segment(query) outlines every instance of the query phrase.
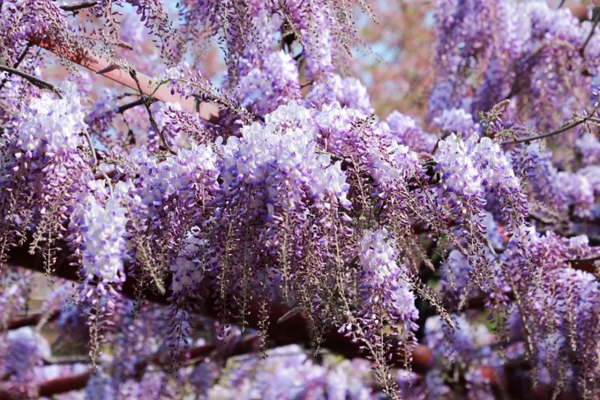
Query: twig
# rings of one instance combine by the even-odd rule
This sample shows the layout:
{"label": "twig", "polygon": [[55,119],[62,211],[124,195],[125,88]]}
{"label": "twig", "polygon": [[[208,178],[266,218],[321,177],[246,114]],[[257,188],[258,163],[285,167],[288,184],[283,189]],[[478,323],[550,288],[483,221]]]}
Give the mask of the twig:
{"label": "twig", "polygon": [[38,325],[45,317],[49,321],[55,320],[60,315],[60,311],[55,311],[48,315],[41,312],[37,312],[27,316],[20,316],[9,319],[5,329],[9,330],[18,329],[25,326]]}
{"label": "twig", "polygon": [[600,123],[600,118],[594,117],[589,117],[588,120],[592,122],[599,123]]}
{"label": "twig", "polygon": [[163,130],[159,129],[158,125],[154,118],[149,106],[153,100],[153,94],[151,94],[149,98],[145,97],[136,74],[135,70],[130,68],[129,72],[131,76],[134,80],[140,93],[142,102],[146,109],[152,126],[159,136],[164,147],[172,154],[176,154],[176,152],[170,147],[165,138]]}
{"label": "twig", "polygon": [[87,131],[84,130],[82,133],[86,138],[87,142],[88,142],[91,153],[92,153],[93,165],[96,166],[98,165],[98,160],[97,156],[93,143],[92,139]]}
{"label": "twig", "polygon": [[0,64],[0,71],[4,71],[8,73],[16,75],[28,80],[29,81],[39,87],[50,90],[56,93],[61,100],[63,98],[58,89],[53,85],[36,77],[26,73],[10,67]]}
{"label": "twig", "polygon": [[591,39],[600,20],[600,7],[596,7],[593,11],[593,24],[590,32],[582,46],[580,50],[580,54],[583,58],[584,57],[585,51],[586,48]]}
{"label": "twig", "polygon": [[[549,132],[535,136],[524,138],[522,138],[511,141],[501,143],[501,145],[517,144],[522,143],[526,143],[531,141],[545,138],[556,135],[571,129],[587,121],[592,121],[597,120],[590,116],[594,113],[567,124],[559,128]],[[594,122],[600,122],[600,118],[599,120]]]}
{"label": "twig", "polygon": [[[22,62],[32,44],[28,43],[23,51],[19,56],[14,66],[13,67],[14,69],[18,68],[21,62]],[[2,90],[8,80],[8,76],[7,78],[6,76],[0,84],[0,91]]]}
{"label": "twig", "polygon": [[303,88],[311,86],[315,81],[315,79],[313,79],[300,85],[300,88],[303,89]]}
{"label": "twig", "polygon": [[52,356],[42,356],[42,359],[45,365],[59,365],[79,363],[89,363],[90,359],[87,355],[71,355],[67,356],[62,356],[58,357]]}
{"label": "twig", "polygon": [[[121,114],[126,111],[137,106],[145,104],[143,98],[141,98],[137,100],[123,105],[118,107],[117,113]],[[153,103],[157,100],[153,98],[146,100],[151,104]]]}
{"label": "twig", "polygon": [[[49,41],[37,40],[32,43],[93,71],[134,90],[138,90],[138,86],[124,68],[108,69],[113,65],[118,63],[114,60],[106,57],[96,52],[92,49],[82,47],[70,48],[63,46],[58,46],[55,42]],[[203,101],[197,106],[194,99],[185,97],[177,93],[171,93],[170,89],[165,86],[160,86],[151,97],[160,101],[167,102],[176,102],[180,104],[183,109],[193,112],[198,112],[201,118],[211,123],[218,123],[221,117],[219,108],[217,104]],[[149,95],[151,78],[141,73],[137,73],[137,77],[141,85],[144,90],[144,94]]]}
{"label": "twig", "polygon": [[557,9],[559,9],[565,4],[566,0],[561,0],[560,4],[558,5]]}
{"label": "twig", "polygon": [[89,8],[96,6],[97,2],[96,1],[93,1],[89,2],[85,2],[78,4],[67,6],[60,6],[61,9],[66,12],[72,12],[76,14],[81,10]]}
{"label": "twig", "polygon": [[301,308],[300,307],[296,307],[294,308],[293,308],[281,317],[278,319],[276,323],[279,324],[284,322],[287,320],[288,320],[296,315],[301,312]]}

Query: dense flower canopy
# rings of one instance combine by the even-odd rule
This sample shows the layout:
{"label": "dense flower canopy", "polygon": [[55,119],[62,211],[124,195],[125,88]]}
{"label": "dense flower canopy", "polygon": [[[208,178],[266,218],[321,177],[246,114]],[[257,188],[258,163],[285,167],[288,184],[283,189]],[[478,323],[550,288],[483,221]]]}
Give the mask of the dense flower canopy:
{"label": "dense flower canopy", "polygon": [[[600,171],[599,103],[600,9],[590,5],[581,16],[562,2],[499,0],[438,0],[425,12],[411,1],[277,0],[226,0],[53,2],[49,0],[0,0],[0,399],[438,399],[598,398],[600,387]],[[431,57],[429,88],[423,85],[418,115],[396,110],[380,115],[394,96],[377,92],[376,70],[360,71],[367,53],[387,44],[389,23],[377,19],[393,2],[430,32],[434,40],[420,47]],[[380,28],[379,39],[369,42],[362,34]],[[411,48],[403,30],[400,48]]]}

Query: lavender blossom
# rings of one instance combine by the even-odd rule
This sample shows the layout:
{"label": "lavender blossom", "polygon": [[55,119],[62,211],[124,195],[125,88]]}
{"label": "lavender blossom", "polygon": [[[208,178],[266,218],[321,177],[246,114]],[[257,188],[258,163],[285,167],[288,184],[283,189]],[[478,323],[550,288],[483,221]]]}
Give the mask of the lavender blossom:
{"label": "lavender blossom", "polygon": [[581,218],[591,218],[593,209],[595,204],[594,191],[586,177],[579,174],[575,174],[564,172],[559,172],[557,176],[559,185],[561,186],[565,194],[566,201],[565,204],[569,206],[573,206],[575,215]]}
{"label": "lavender blossom", "polygon": [[600,141],[594,134],[590,133],[585,133],[576,141],[576,145],[579,151],[582,155],[582,160],[585,165],[592,165],[600,163]]}
{"label": "lavender blossom", "polygon": [[[90,279],[94,277],[100,278],[104,283],[122,282],[126,279],[123,265],[126,249],[126,224],[128,220],[126,216],[126,210],[121,203],[120,199],[123,192],[127,192],[128,188],[126,184],[119,182],[115,187],[112,194],[104,201],[98,200],[98,194],[88,194],[84,197],[75,213],[81,220],[80,228],[82,233],[83,239],[82,249],[83,253],[83,261],[82,265]],[[102,193],[102,188],[97,192]]]}
{"label": "lavender blossom", "polygon": [[435,135],[426,133],[420,128],[415,120],[411,117],[395,111],[388,116],[386,121],[390,131],[390,134],[398,140],[400,144],[403,144],[415,151],[421,151],[430,152],[437,141],[437,137]]}
{"label": "lavender blossom", "polygon": [[446,109],[438,116],[433,119],[433,126],[439,129],[444,136],[448,135],[453,133],[459,135],[466,140],[474,134],[477,134],[479,130],[479,124],[475,123],[471,114],[462,109],[455,109]]}
{"label": "lavender blossom", "polygon": [[383,306],[392,322],[403,325],[405,331],[410,332],[415,328],[414,322],[418,317],[418,311],[415,306],[415,296],[408,281],[407,271],[396,262],[397,252],[392,243],[393,238],[385,228],[376,231],[365,231],[362,237],[359,256],[363,271],[361,290],[365,307],[365,314],[369,313],[370,308],[379,303]]}

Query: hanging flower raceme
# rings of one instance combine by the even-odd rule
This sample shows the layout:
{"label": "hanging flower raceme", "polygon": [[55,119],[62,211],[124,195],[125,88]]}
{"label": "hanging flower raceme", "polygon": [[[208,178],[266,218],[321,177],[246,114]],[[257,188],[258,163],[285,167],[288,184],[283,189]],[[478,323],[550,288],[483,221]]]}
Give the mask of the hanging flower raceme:
{"label": "hanging flower raceme", "polygon": [[[587,272],[570,268],[559,269],[556,279],[556,291],[555,300],[556,324],[558,332],[563,339],[559,348],[559,356],[568,356],[568,361],[562,360],[564,368],[574,370],[581,368],[580,373],[590,381],[580,390],[588,396],[593,393],[593,387],[599,383],[598,379],[600,371],[597,338],[600,333],[600,285],[595,276]],[[561,376],[555,365],[547,365],[552,375],[560,381],[565,378]]]}
{"label": "hanging flower raceme", "polygon": [[528,209],[526,196],[522,193],[520,180],[516,176],[509,159],[505,153],[498,144],[493,142],[490,138],[486,137],[480,139],[474,148],[471,156],[476,165],[481,177],[487,203],[486,205],[488,209],[508,223],[514,228],[521,225],[528,215]]}
{"label": "hanging flower raceme", "polygon": [[486,66],[490,57],[498,51],[497,44],[501,42],[496,39],[497,32],[505,32],[505,20],[498,15],[501,1],[438,1],[436,5],[436,64],[438,71],[435,84],[429,99],[429,118],[439,115],[444,109],[463,108],[470,111],[474,83],[468,79],[474,66]]}
{"label": "hanging flower raceme", "polygon": [[594,191],[588,180],[585,176],[576,173],[560,172],[557,174],[558,184],[562,189],[565,197],[565,204],[568,206],[573,206],[574,213],[578,218],[589,219],[592,217],[592,212],[595,205]]}
{"label": "hanging flower raceme", "polygon": [[[308,274],[324,272],[321,256],[325,257],[323,249],[329,242],[328,232],[341,223],[337,220],[351,208],[348,198],[349,186],[340,161],[333,162],[331,156],[321,149],[317,127],[314,121],[315,112],[292,101],[266,116],[264,124],[256,122],[241,129],[241,137],[229,137],[226,143],[219,143],[218,148],[223,157],[221,165],[221,192],[217,201],[218,206],[215,221],[218,227],[218,238],[213,246],[223,261],[218,269],[217,281],[226,281],[237,298],[242,290],[242,309],[251,287],[272,294],[285,290],[291,272]],[[320,288],[312,288],[308,297],[319,303]],[[283,279],[283,285],[278,286],[272,282]],[[306,287],[298,285],[299,290],[308,291]],[[276,257],[277,261],[272,262],[270,257]]]}
{"label": "hanging flower raceme", "polygon": [[337,101],[343,106],[360,111],[366,116],[373,114],[374,109],[371,103],[369,95],[366,88],[358,79],[351,77],[347,77],[343,78],[335,73],[327,76],[320,81],[311,85],[310,89],[305,98],[305,102],[307,106],[313,106],[319,108],[326,104],[331,104]]}
{"label": "hanging flower raceme", "polygon": [[[398,111],[394,111],[387,117],[386,121],[389,128],[390,135],[394,137],[400,144],[407,146],[414,151],[420,151],[429,152],[433,149],[438,138],[434,135],[423,131],[415,119],[407,115],[402,114]],[[459,129],[457,132],[461,132]]]}
{"label": "hanging flower raceme", "polygon": [[[398,251],[394,246],[393,237],[386,229],[382,229],[375,231],[365,231],[359,244],[359,258],[362,269],[360,289],[364,308],[362,312],[366,320],[381,318],[386,318],[391,324],[400,324],[405,334],[416,329],[416,321],[419,313],[415,305],[415,295],[410,284],[407,268],[397,263]],[[379,306],[385,310],[386,315],[382,316],[378,315]]]}
{"label": "hanging flower raceme", "polygon": [[331,157],[325,154],[319,154],[317,130],[312,120],[313,112],[291,101],[267,116],[265,124],[255,123],[242,129],[242,138],[231,137],[220,149],[224,156],[222,177],[225,193],[240,202],[239,184],[248,185],[251,190],[259,190],[258,194],[250,199],[250,209],[257,209],[266,207],[268,215],[272,215],[275,207],[291,210],[300,210],[307,207],[307,200],[314,201],[317,208],[322,207],[331,208],[331,202],[349,208],[347,197],[348,187],[345,181],[345,174],[341,169],[341,162],[331,163]]}
{"label": "hanging flower raceme", "polygon": [[460,108],[454,108],[452,109],[444,109],[441,114],[433,119],[433,126],[440,130],[444,136],[454,133],[460,135],[465,140],[469,138],[474,134],[479,134],[479,124],[475,123],[471,114]]}
{"label": "hanging flower raceme", "polygon": [[380,196],[386,196],[386,192],[390,192],[396,189],[405,188],[409,180],[414,179],[419,179],[422,174],[419,157],[417,153],[406,146],[397,142],[393,137],[389,142],[389,145],[379,151],[374,148],[369,156],[371,169],[370,171]]}
{"label": "hanging flower raceme", "polygon": [[536,142],[519,149],[515,149],[511,154],[511,161],[514,171],[531,185],[531,190],[528,191],[528,196],[541,202],[544,206],[549,207],[552,211],[560,213],[565,212],[567,208],[565,194],[563,190],[558,186],[558,172],[551,159],[551,154],[549,150],[543,148]]}
{"label": "hanging flower raceme", "polygon": [[[538,359],[539,368],[544,368],[550,380],[561,379],[560,368],[571,369],[570,363],[582,355],[581,360],[592,360],[590,364],[585,364],[586,374],[591,373],[592,369],[597,367],[593,360],[595,356],[587,355],[587,352],[593,352],[589,333],[594,336],[597,329],[598,285],[596,279],[589,273],[572,269],[567,261],[569,257],[588,256],[589,248],[585,237],[574,238],[568,241],[551,232],[541,235],[532,227],[522,226],[512,237],[501,257],[503,274],[513,296],[520,298],[518,338],[524,339],[526,351]],[[557,363],[563,365],[557,369]]]}
{"label": "hanging flower raceme", "polygon": [[218,172],[217,163],[217,157],[210,146],[204,145],[192,145],[190,149],[180,149],[175,156],[166,156],[162,159],[149,153],[143,148],[135,149],[130,156],[130,160],[135,166],[138,176],[135,182],[135,192],[141,198],[141,202],[146,209],[149,216],[160,212],[173,197],[177,197],[176,201],[183,203],[197,198],[204,188],[213,189]]}
{"label": "hanging flower raceme", "polygon": [[444,189],[451,193],[473,200],[482,199],[484,192],[482,184],[482,178],[473,160],[470,156],[477,141],[477,136],[471,136],[466,142],[462,140],[455,134],[452,134],[445,139],[439,142],[434,158],[437,164],[437,169],[441,171],[442,175],[441,181]]}
{"label": "hanging flower raceme", "polygon": [[466,142],[454,133],[445,139],[440,141],[433,157],[437,164],[435,168],[441,173],[440,183],[444,191],[438,194],[437,200],[442,212],[450,212],[456,225],[453,229],[455,236],[454,244],[468,260],[473,269],[473,279],[483,291],[496,290],[497,286],[492,284],[494,271],[494,257],[488,250],[489,242],[485,235],[486,230],[484,225],[485,207],[506,221],[510,221],[513,229],[521,225],[526,216],[526,204],[520,192],[520,185],[505,155],[496,144],[486,137],[481,139],[474,133]]}
{"label": "hanging flower raceme", "polygon": [[241,78],[235,91],[236,97],[242,106],[246,108],[255,114],[263,116],[274,111],[277,107],[286,103],[291,100],[299,100],[301,96],[298,69],[296,63],[290,55],[284,51],[272,52],[267,56],[262,65],[254,68]]}
{"label": "hanging flower raceme", "polygon": [[218,158],[210,145],[193,145],[188,149],[180,149],[176,155],[150,155],[143,147],[132,152],[129,159],[132,163],[135,175],[129,203],[132,210],[132,232],[135,257],[132,265],[135,271],[145,277],[161,292],[166,292],[165,279],[179,253],[182,240],[193,223],[203,226],[203,222],[209,217],[215,206],[215,198],[219,190],[217,179],[219,173]]}
{"label": "hanging flower raceme", "polygon": [[486,205],[489,210],[506,221],[511,223],[513,227],[521,225],[528,213],[525,196],[521,193],[521,185],[506,154],[502,150],[499,145],[486,136],[480,139],[474,134],[464,141],[454,134],[444,140],[439,142],[434,158],[437,163],[437,168],[442,174],[441,181],[445,190],[458,196],[462,196],[470,203],[478,207]]}
{"label": "hanging flower raceme", "polygon": [[[334,61],[337,55],[336,48],[336,42],[341,39],[335,36],[332,27],[334,23],[336,10],[330,8],[330,4],[319,2],[311,4],[295,0],[293,1],[286,1],[286,6],[285,13],[296,32],[300,34],[300,42],[303,46],[303,50],[306,61],[306,78],[309,80],[330,74],[334,69]],[[307,14],[312,17],[306,18]]]}
{"label": "hanging flower raceme", "polygon": [[38,98],[33,98],[7,136],[7,143],[2,149],[0,172],[0,209],[7,222],[1,229],[8,236],[11,228],[35,224],[33,249],[44,247],[46,256],[45,263],[51,265],[56,249],[54,243],[56,238],[63,233],[69,210],[75,200],[74,187],[94,179],[90,166],[92,155],[85,154],[88,147],[85,138],[80,134],[88,128],[84,121],[85,109],[81,104],[81,98],[75,86],[65,81],[59,88],[62,98],[57,99],[55,94],[45,92]]}
{"label": "hanging flower raceme", "polygon": [[127,210],[125,203],[127,196],[131,189],[131,182],[119,182],[113,187],[107,188],[102,180],[89,183],[89,190],[80,194],[78,203],[74,210],[70,223],[71,236],[70,241],[80,256],[84,280],[80,287],[80,301],[88,317],[87,321],[90,337],[90,357],[95,366],[100,354],[100,347],[106,340],[105,331],[112,329],[113,325],[109,322],[120,306],[121,298],[118,291],[126,279],[124,264],[127,257],[127,233],[126,226],[128,221]]}
{"label": "hanging flower raceme", "polygon": [[215,252],[211,247],[211,242],[207,239],[202,239],[198,237],[202,233],[199,227],[193,227],[187,234],[183,244],[177,257],[170,270],[173,274],[173,281],[171,285],[174,300],[182,296],[186,298],[182,300],[193,299],[198,299],[200,292],[200,286],[205,275],[215,269]]}
{"label": "hanging flower raceme", "polygon": [[91,186],[100,186],[92,193],[85,193],[73,215],[72,224],[76,226],[80,233],[82,240],[81,250],[82,254],[82,267],[88,280],[99,279],[101,285],[124,282],[125,274],[123,266],[126,255],[126,225],[128,221],[126,208],[122,203],[122,196],[130,190],[130,185],[120,182],[112,189],[112,193],[108,194],[103,181],[99,181],[99,185],[95,184]]}
{"label": "hanging flower raceme", "polygon": [[[81,99],[76,87],[68,82],[64,82],[59,88],[62,98],[57,99],[55,94],[44,92],[40,98],[33,99],[20,119],[20,123],[14,139],[15,145],[25,154],[16,154],[17,159],[22,156],[32,159],[45,156],[49,158],[67,153],[77,153],[77,147],[86,141],[80,134],[87,127],[84,121],[86,108],[81,105]],[[43,164],[38,161],[34,167],[43,168]]]}
{"label": "hanging flower raceme", "polygon": [[422,174],[418,154],[407,146],[389,130],[387,125],[378,123],[370,119],[359,110],[343,107],[337,102],[324,105],[321,111],[315,117],[320,136],[319,140],[327,151],[345,160],[350,166],[352,173],[348,181],[354,186],[371,187],[371,182],[357,182],[364,179],[364,173],[368,174],[374,181],[375,186],[373,191],[368,193],[361,193],[361,196],[370,196],[384,198],[395,189],[401,188],[405,189],[409,179],[419,179]]}
{"label": "hanging flower raceme", "polygon": [[[443,289],[442,291],[447,301],[480,296],[481,292],[471,291],[473,282],[472,275],[475,271],[473,257],[463,254],[464,250],[452,249],[442,264],[441,284]],[[498,275],[501,271],[498,264],[497,258],[493,252],[504,248],[503,241],[498,230],[498,224],[494,219],[491,213],[486,212],[482,222],[485,229],[484,239],[488,245],[481,250],[483,254],[481,259],[490,265],[490,270],[494,274],[493,281],[495,296],[499,295],[502,297],[511,290],[504,282],[504,279]],[[460,232],[456,235],[461,237]]]}
{"label": "hanging flower raceme", "polygon": [[445,296],[451,296],[458,297],[460,293],[466,289],[470,282],[470,275],[473,269],[466,258],[457,250],[453,250],[449,253],[448,257],[442,265],[442,273],[441,282]]}
{"label": "hanging flower raceme", "polygon": [[12,66],[18,57],[19,49],[27,42],[41,41],[45,40],[52,41],[58,45],[71,46],[79,46],[70,35],[75,31],[65,18],[65,14],[55,2],[42,0],[33,2],[21,0],[5,0],[0,5],[0,60],[11,60],[7,63]]}

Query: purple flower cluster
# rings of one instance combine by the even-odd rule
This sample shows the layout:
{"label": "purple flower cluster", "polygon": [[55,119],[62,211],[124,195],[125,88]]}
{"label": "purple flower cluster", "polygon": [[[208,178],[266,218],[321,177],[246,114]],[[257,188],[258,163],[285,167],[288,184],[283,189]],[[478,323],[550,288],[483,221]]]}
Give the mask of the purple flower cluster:
{"label": "purple flower cluster", "polygon": [[445,139],[439,142],[434,158],[437,164],[437,168],[442,172],[442,183],[446,191],[468,198],[471,197],[479,198],[483,197],[482,177],[473,160],[470,156],[474,151],[477,139],[477,136],[472,136],[465,142],[455,134],[452,134]]}
{"label": "purple flower cluster", "polygon": [[441,114],[433,119],[433,126],[440,130],[443,136],[446,136],[453,133],[459,135],[465,140],[479,132],[479,124],[475,123],[471,114],[462,109],[444,109]]}
{"label": "purple flower cluster", "polygon": [[595,205],[594,190],[587,178],[583,175],[576,173],[561,172],[557,173],[558,183],[562,189],[566,199],[565,204],[574,207],[574,214],[578,217],[588,219],[592,217],[592,211]]}
{"label": "purple flower cluster", "polygon": [[120,182],[112,189],[112,193],[107,193],[107,189],[102,185],[93,192],[83,195],[78,206],[74,212],[74,221],[80,221],[78,227],[82,236],[82,266],[89,279],[98,278],[104,284],[124,282],[125,278],[123,264],[126,252],[126,225],[128,221],[126,209],[122,203],[122,194],[129,190],[126,183]]}
{"label": "purple flower cluster", "polygon": [[562,190],[558,185],[558,171],[551,159],[551,152],[537,143],[533,143],[523,148],[514,150],[511,154],[511,161],[514,171],[523,178],[531,185],[531,190],[527,192],[529,196],[534,198],[559,213],[566,211],[565,196]]}
{"label": "purple flower cluster", "polygon": [[257,367],[253,363],[241,361],[239,367],[225,375],[220,384],[212,387],[208,393],[208,399],[231,398],[251,398],[258,397],[271,400],[283,399],[312,398],[316,399],[325,398],[337,400],[367,400],[372,399],[376,396],[366,384],[366,380],[369,370],[369,364],[358,360],[351,361],[347,360],[339,363],[327,362],[323,365],[316,364],[307,357],[300,347],[293,345],[272,350],[268,352],[269,356],[253,376],[247,373]]}
{"label": "purple flower cluster", "polygon": [[222,185],[227,193],[236,189],[242,182],[256,188],[261,187],[262,199],[256,197],[250,207],[266,207],[269,215],[273,214],[275,208],[287,210],[298,210],[304,208],[303,204],[309,199],[326,202],[335,200],[345,207],[350,207],[347,198],[348,185],[340,162],[332,163],[330,155],[318,154],[318,133],[313,120],[313,112],[291,101],[265,117],[265,124],[255,123],[242,129],[242,138],[231,137],[220,149],[224,157],[223,162]]}
{"label": "purple flower cluster", "polygon": [[165,203],[176,194],[179,201],[184,201],[188,197],[202,190],[206,185],[215,184],[217,172],[217,158],[211,147],[204,145],[192,145],[191,149],[181,149],[176,156],[168,157],[162,160],[158,157],[148,153],[144,148],[135,149],[130,156],[130,160],[134,165],[139,176],[134,183],[136,194],[145,208],[151,209],[150,215],[163,208]]}
{"label": "purple flower cluster", "polygon": [[290,100],[300,100],[300,86],[298,73],[298,69],[296,63],[290,55],[283,51],[277,51],[272,53],[264,59],[262,68],[255,67],[239,79],[238,87],[236,89],[236,97],[241,105],[257,115],[265,115],[274,111],[277,107],[286,103]]}
{"label": "purple flower cluster", "polygon": [[36,369],[42,365],[42,357],[49,355],[49,348],[48,343],[33,330],[29,327],[22,328],[8,332],[4,338],[0,342],[0,375],[3,381],[2,387],[16,396],[21,396],[27,398],[35,395]]}
{"label": "purple flower cluster", "polygon": [[310,89],[306,96],[305,101],[308,106],[313,106],[320,108],[325,104],[331,104],[337,101],[341,105],[353,109],[358,110],[365,115],[371,115],[374,111],[366,88],[358,79],[351,77],[345,77],[343,78],[336,74],[332,74],[310,86]]}
{"label": "purple flower cluster", "polygon": [[388,317],[393,324],[401,324],[406,333],[416,329],[415,323],[419,314],[415,306],[415,296],[410,285],[406,267],[397,264],[398,252],[393,245],[393,238],[385,228],[376,231],[365,231],[359,244],[359,256],[363,275],[361,287],[362,299],[365,308],[363,312],[367,320],[371,317],[370,315],[379,304],[385,308]]}
{"label": "purple flower cluster", "polygon": [[407,115],[394,111],[387,117],[386,122],[389,128],[390,134],[392,136],[401,144],[407,146],[412,150],[419,152],[431,152],[437,141],[437,136],[423,131],[415,119]]}
{"label": "purple flower cluster", "polygon": [[581,154],[583,163],[587,165],[600,164],[600,141],[597,136],[591,133],[584,133],[581,137],[577,139],[576,144],[577,148]]}
{"label": "purple flower cluster", "polygon": [[[556,10],[538,2],[454,0],[436,2],[435,75],[429,101],[427,124],[396,110],[383,119],[375,115],[377,94],[342,69],[356,42],[352,6],[370,7],[363,0],[185,1],[173,7],[158,1],[107,1],[63,7],[49,1],[0,1],[0,61],[24,73],[0,77],[0,329],[37,320],[38,328],[0,332],[0,395],[34,397],[43,379],[86,371],[87,388],[64,398],[291,398],[368,399],[403,394],[408,398],[492,398],[519,377],[547,386],[556,383],[556,395],[594,398],[600,383],[600,284],[596,275],[600,184],[597,111],[574,114],[587,106],[599,65],[600,41],[591,22],[581,22],[564,7]],[[109,66],[114,79],[131,86],[126,67],[137,64],[159,84],[133,93],[116,89],[97,90],[96,74],[69,75],[57,88],[39,80],[56,78],[48,53],[86,64],[88,51],[102,57],[128,58]],[[58,332],[52,351],[68,343],[74,352],[87,343],[92,365],[47,368],[49,349],[37,332]],[[30,316],[31,294],[46,296],[26,269],[39,270],[38,257],[47,273],[81,281],[76,287],[63,283],[41,301],[41,313]],[[227,71],[215,72],[214,51],[206,46],[206,37],[216,37]],[[318,362],[307,358],[307,349],[296,346],[267,349],[290,343],[313,345]],[[157,36],[156,48],[145,40],[143,27]],[[368,360],[341,361],[327,351]],[[220,111],[209,118],[202,112],[209,103]],[[169,12],[179,12],[180,23],[170,26]],[[182,37],[190,46],[175,46]],[[260,346],[264,359],[253,355]]]}

